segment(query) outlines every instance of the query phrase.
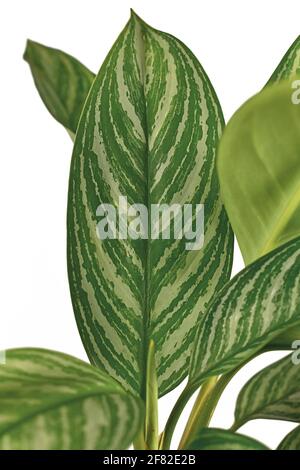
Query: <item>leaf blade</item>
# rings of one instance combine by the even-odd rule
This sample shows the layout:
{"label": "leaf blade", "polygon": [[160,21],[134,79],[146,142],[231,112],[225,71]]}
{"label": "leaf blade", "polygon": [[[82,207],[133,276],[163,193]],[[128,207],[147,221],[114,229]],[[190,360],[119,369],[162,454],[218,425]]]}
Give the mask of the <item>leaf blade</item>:
{"label": "leaf blade", "polygon": [[73,140],[74,139],[81,112],[86,98],[95,76],[94,74],[75,58],[57,49],[51,48],[28,39],[24,55],[25,61],[29,64],[36,87],[43,102],[52,116],[68,130]]}
{"label": "leaf blade", "polygon": [[236,405],[234,429],[236,429],[248,421],[254,419],[274,419],[299,422],[300,418],[300,408],[299,404],[300,392],[300,387],[299,368],[292,361],[292,354],[267,367],[258,373],[248,381],[239,394]]}
{"label": "leaf blade", "polygon": [[300,448],[300,426],[298,426],[287,435],[281,442],[278,447],[278,450],[299,450]]}
{"label": "leaf blade", "polygon": [[281,83],[267,88],[251,99],[241,107],[229,122],[221,140],[218,154],[217,165],[223,199],[244,258],[246,264],[256,259],[289,240],[299,235],[300,231],[299,222],[300,201],[297,183],[299,179],[299,168],[297,154],[300,142],[299,127],[300,107],[292,103],[293,90],[289,81]]}
{"label": "leaf blade", "polygon": [[269,450],[265,445],[254,439],[244,435],[232,432],[227,430],[214,428],[208,428],[204,429],[201,429],[192,441],[187,447],[188,450]]}
{"label": "leaf blade", "polygon": [[201,384],[208,377],[228,372],[241,364],[283,332],[289,330],[300,323],[300,311],[297,301],[300,290],[299,265],[300,261],[300,238],[298,237],[249,265],[229,282],[213,299],[205,315],[200,319],[194,345],[190,368],[190,384],[195,387]]}
{"label": "leaf blade", "polygon": [[[147,348],[151,338],[155,343],[158,380],[160,396],[175,387],[186,374],[196,318],[212,295],[229,277],[232,259],[232,234],[218,194],[218,184],[214,166],[215,148],[224,121],[214,92],[205,73],[190,51],[176,38],[153,29],[134,14],[112,48],[95,81],[85,107],[77,134],[71,167],[68,210],[68,253],[69,279],[75,314],[85,347],[92,363],[103,367],[127,389],[144,397]],[[97,240],[95,235],[97,204],[111,202],[115,207],[120,195],[128,196],[128,203],[142,203],[149,209],[152,203],[206,203],[206,234],[205,247],[197,252],[185,251],[184,241],[164,240]],[[202,109],[197,103],[201,99]]]}
{"label": "leaf blade", "polygon": [[139,430],[141,423],[142,408],[137,398],[126,394],[120,386],[103,372],[79,360],[67,355],[47,350],[29,348],[23,349],[8,350],[6,354],[7,363],[0,368],[0,414],[1,418],[0,431],[0,449],[74,449],[125,448],[129,446]]}
{"label": "leaf blade", "polygon": [[275,83],[278,83],[283,80],[289,79],[292,77],[296,77],[300,75],[300,36],[298,36],[294,42],[290,47],[284,56],[268,81],[266,86],[271,85]]}

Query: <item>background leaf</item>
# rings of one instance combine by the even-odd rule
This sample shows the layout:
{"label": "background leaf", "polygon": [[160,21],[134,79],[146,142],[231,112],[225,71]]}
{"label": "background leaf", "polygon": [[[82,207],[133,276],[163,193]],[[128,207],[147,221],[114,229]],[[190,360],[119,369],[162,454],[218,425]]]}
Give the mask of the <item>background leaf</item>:
{"label": "background leaf", "polygon": [[48,47],[30,40],[28,40],[24,54],[24,58],[30,66],[36,87],[44,103],[49,111],[57,121],[67,128],[72,138],[74,138],[82,109],[89,90],[94,79],[95,75],[77,60],[73,57],[59,50]]}
{"label": "background leaf", "polygon": [[279,361],[269,366],[258,373],[248,381],[239,394],[236,405],[234,429],[241,427],[247,421],[260,418],[265,419],[275,419],[300,422],[300,366],[295,365],[292,360],[292,355],[288,355]]}
{"label": "background leaf", "polygon": [[296,77],[300,75],[300,35],[297,38],[288,50],[284,56],[274,72],[266,85],[277,83],[283,80],[289,79],[294,76]]}
{"label": "background leaf", "polygon": [[299,273],[300,253],[300,237],[277,249],[248,266],[230,281],[212,300],[205,315],[201,317],[195,339],[190,369],[190,387],[199,385],[208,377],[221,374],[234,369],[248,359],[282,332],[300,324],[300,277]]}
{"label": "background leaf", "polygon": [[300,426],[298,426],[288,434],[278,446],[278,450],[300,450]]}
{"label": "background leaf", "polygon": [[[178,39],[149,27],[133,13],[129,22],[115,43],[95,80],[85,106],[77,132],[71,168],[68,209],[68,258],[70,287],[77,323],[88,355],[92,363],[104,368],[128,390],[145,395],[146,360],[149,339],[155,342],[158,381],[160,396],[173,388],[185,377],[197,318],[204,312],[211,297],[229,278],[232,260],[232,235],[223,206],[220,202],[215,164],[215,152],[223,122],[221,110],[214,91],[204,71],[192,53]],[[172,204],[201,203],[205,205],[205,238],[203,248],[197,251],[186,251],[186,240],[140,240],[98,240],[96,233],[97,218],[95,214],[100,203],[110,203],[117,207],[120,195],[127,196],[128,204],[141,203],[150,209],[152,204]]]}
{"label": "background leaf", "polygon": [[98,369],[70,356],[52,351],[37,349],[15,349],[6,352],[6,364],[0,367],[0,449],[64,449],[112,449],[127,448],[135,437],[141,426],[141,406],[138,398],[126,394],[119,384]]}
{"label": "background leaf", "polygon": [[300,170],[299,159],[300,137],[300,106],[293,104],[292,99],[293,90],[289,82],[284,82],[279,85],[269,87],[251,99],[239,109],[230,121],[221,140],[217,163],[223,199],[244,258],[247,264],[300,234],[300,203],[299,188]]}
{"label": "background leaf", "polygon": [[187,450],[269,450],[265,445],[256,440],[252,438],[247,436],[222,429],[212,428],[208,428],[204,429],[201,429],[198,434],[197,433],[191,442],[187,447]]}

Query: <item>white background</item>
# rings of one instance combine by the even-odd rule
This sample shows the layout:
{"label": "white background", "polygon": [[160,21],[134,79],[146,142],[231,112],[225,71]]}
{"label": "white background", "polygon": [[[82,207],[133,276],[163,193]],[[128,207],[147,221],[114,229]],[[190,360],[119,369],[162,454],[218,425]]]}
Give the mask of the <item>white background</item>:
{"label": "white background", "polygon": [[[66,231],[65,224],[68,175],[72,144],[65,130],[48,114],[35,89],[29,69],[22,57],[27,37],[50,46],[56,47],[72,54],[93,70],[97,71],[117,36],[127,21],[130,6],[147,22],[157,28],[173,34],[185,42],[198,58],[206,70],[217,92],[227,121],[240,105],[263,86],[288,48],[300,32],[300,0],[247,0],[166,1],[148,0],[72,0],[9,0],[0,4],[1,75],[0,100],[1,141],[0,200],[1,227],[0,236],[0,312],[1,318],[0,349],[24,346],[38,346],[62,351],[87,359],[76,328],[69,295],[66,266]],[[227,427],[232,424],[234,403],[239,388],[251,375],[265,365],[280,357],[283,353],[271,353],[255,360],[236,376],[224,394],[213,419],[213,426]],[[290,423],[256,420],[244,426],[242,431],[274,447],[294,425]],[[162,427],[178,393],[177,389],[162,400],[160,420]],[[244,266],[237,250],[233,267],[235,273]],[[188,408],[180,422],[181,429],[188,414]],[[174,444],[180,434],[177,429]]]}

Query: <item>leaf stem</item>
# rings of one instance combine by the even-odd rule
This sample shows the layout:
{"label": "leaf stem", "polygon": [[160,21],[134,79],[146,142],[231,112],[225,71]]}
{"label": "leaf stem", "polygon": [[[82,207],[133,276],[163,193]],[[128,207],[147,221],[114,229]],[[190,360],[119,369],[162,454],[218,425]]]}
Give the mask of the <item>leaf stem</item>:
{"label": "leaf stem", "polygon": [[146,448],[146,446],[144,438],[144,430],[142,429],[136,438],[133,443],[134,450],[145,450]]}
{"label": "leaf stem", "polygon": [[156,370],[155,357],[155,344],[153,340],[150,340],[149,344],[147,360],[146,394],[146,405],[145,428],[145,441],[148,449],[154,450],[158,449],[159,442],[158,425],[158,391]]}
{"label": "leaf stem", "polygon": [[194,434],[202,428],[208,427],[214,412],[223,392],[228,384],[238,371],[259,354],[269,351],[271,349],[266,347],[251,356],[236,368],[226,374],[222,375],[219,379],[215,376],[207,380],[202,386],[191,413],[179,445],[179,449],[184,449]]}
{"label": "leaf stem", "polygon": [[217,383],[218,377],[214,376],[206,381],[202,386],[198,395],[195,402],[188,420],[185,428],[179,445],[179,449],[184,449],[189,437],[193,432],[196,425],[195,421],[199,422],[199,416],[201,416],[203,408],[204,408],[209,395],[212,391]]}
{"label": "leaf stem", "polygon": [[170,448],[171,442],[176,425],[179,419],[184,408],[191,397],[195,390],[188,384],[183,391],[177,401],[170,415],[166,424],[165,429],[162,435],[160,449],[167,450]]}

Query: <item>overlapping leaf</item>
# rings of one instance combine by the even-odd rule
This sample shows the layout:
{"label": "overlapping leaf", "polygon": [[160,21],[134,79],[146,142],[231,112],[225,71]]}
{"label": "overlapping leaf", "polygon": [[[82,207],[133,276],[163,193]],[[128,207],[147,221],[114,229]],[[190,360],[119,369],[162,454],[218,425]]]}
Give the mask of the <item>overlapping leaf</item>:
{"label": "overlapping leaf", "polygon": [[292,360],[292,355],[288,356],[264,369],[251,378],[243,388],[238,397],[236,407],[234,428],[236,429],[240,427],[249,420],[261,418],[264,419],[275,419],[300,422],[300,366],[295,365]]}
{"label": "overlapping leaf", "polygon": [[199,325],[195,339],[195,345],[192,356],[190,371],[190,387],[197,386],[210,376],[218,375],[230,371],[240,365],[281,333],[295,326],[300,327],[300,278],[299,274],[300,260],[300,238],[298,237],[277,249],[248,266],[230,281],[213,299],[205,315],[200,318]]}
{"label": "overlapping leaf", "polygon": [[138,399],[124,392],[120,385],[100,370],[72,357],[52,351],[36,349],[16,349],[7,351],[5,365],[0,366],[0,449],[64,449],[112,449],[127,448],[135,437],[141,426],[141,406]]}
{"label": "overlapping leaf", "polygon": [[44,103],[49,111],[57,121],[61,123],[69,132],[72,138],[74,138],[82,109],[95,75],[75,58],[59,50],[51,48],[29,40],[24,54],[24,58],[30,66],[34,81],[40,95]]}
{"label": "overlapping leaf", "polygon": [[206,429],[202,429],[195,436],[187,448],[189,450],[269,450],[265,445],[254,439],[244,435],[232,432],[227,430],[214,428],[208,428]]}
{"label": "overlapping leaf", "polygon": [[[215,164],[215,152],[223,123],[220,107],[213,89],[203,69],[190,51],[178,39],[149,27],[134,14],[114,45],[95,80],[84,109],[77,133],[70,175],[68,214],[68,253],[69,277],[74,308],[80,333],[91,362],[104,368],[129,390],[144,395],[147,351],[150,338],[154,340],[160,396],[178,384],[186,374],[196,319],[202,315],[213,293],[222,286],[230,275],[232,252],[232,235],[219,195]],[[118,206],[119,196],[127,197],[128,205],[143,203],[151,213],[151,204],[205,204],[205,235],[203,248],[197,251],[186,251],[185,240],[162,240],[161,231],[157,240],[109,239],[101,240],[96,236],[97,208],[102,202]]]}
{"label": "overlapping leaf", "polygon": [[300,426],[298,426],[288,434],[278,446],[278,450],[300,450]]}
{"label": "overlapping leaf", "polygon": [[247,264],[300,234],[300,191],[299,186],[300,170],[299,159],[300,137],[300,105],[294,104],[292,98],[294,91],[290,82],[284,82],[279,85],[273,85],[251,99],[241,107],[230,121],[221,140],[217,163],[222,193],[225,205],[244,258]]}

